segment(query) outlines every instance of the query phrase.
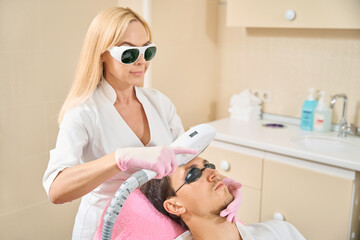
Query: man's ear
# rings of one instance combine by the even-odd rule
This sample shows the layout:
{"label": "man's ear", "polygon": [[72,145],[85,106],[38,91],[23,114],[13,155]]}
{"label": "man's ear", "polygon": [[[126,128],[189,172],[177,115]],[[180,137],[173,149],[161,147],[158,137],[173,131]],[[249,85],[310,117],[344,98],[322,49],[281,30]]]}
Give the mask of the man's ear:
{"label": "man's ear", "polygon": [[179,216],[184,213],[186,212],[186,210],[184,206],[178,201],[176,199],[172,198],[164,201],[163,206],[167,212],[174,215]]}

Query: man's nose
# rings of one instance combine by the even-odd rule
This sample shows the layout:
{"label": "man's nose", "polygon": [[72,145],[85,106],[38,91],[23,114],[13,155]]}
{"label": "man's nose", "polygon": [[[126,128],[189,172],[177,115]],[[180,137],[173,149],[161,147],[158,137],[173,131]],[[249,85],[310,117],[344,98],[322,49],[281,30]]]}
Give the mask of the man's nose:
{"label": "man's nose", "polygon": [[218,179],[219,178],[219,174],[217,170],[216,169],[212,169],[208,168],[210,169],[206,169],[208,173],[207,174],[207,179],[210,183],[211,182]]}

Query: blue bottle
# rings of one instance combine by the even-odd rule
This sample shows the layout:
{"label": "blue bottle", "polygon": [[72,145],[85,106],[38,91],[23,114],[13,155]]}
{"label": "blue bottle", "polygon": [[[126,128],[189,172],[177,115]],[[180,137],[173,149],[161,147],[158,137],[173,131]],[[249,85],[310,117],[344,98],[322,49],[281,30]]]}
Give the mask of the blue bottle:
{"label": "blue bottle", "polygon": [[315,108],[316,108],[318,101],[314,98],[315,90],[316,89],[312,88],[310,89],[309,88],[309,93],[310,93],[307,100],[305,100],[303,106],[302,105],[301,122],[301,126],[300,124],[301,129],[311,131],[313,130],[313,124]]}

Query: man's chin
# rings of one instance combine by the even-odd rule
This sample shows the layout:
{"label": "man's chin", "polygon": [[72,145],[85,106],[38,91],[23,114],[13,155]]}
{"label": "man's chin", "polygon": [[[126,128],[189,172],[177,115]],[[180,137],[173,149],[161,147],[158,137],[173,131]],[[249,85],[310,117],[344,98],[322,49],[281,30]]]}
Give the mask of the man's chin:
{"label": "man's chin", "polygon": [[226,209],[229,204],[233,201],[234,197],[230,194],[230,196],[228,196],[225,198],[223,203],[215,212],[216,215],[220,215],[221,212]]}

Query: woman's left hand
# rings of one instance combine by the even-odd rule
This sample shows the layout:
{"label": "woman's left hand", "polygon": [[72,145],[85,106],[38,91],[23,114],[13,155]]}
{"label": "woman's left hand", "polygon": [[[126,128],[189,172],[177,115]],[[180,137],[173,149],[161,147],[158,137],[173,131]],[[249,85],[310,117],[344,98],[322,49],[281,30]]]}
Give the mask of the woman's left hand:
{"label": "woman's left hand", "polygon": [[228,187],[230,193],[234,196],[234,200],[227,206],[227,208],[220,213],[220,216],[223,217],[227,216],[227,221],[235,223],[237,221],[236,214],[238,210],[240,207],[242,200],[241,190],[242,184],[230,178],[225,178],[221,181]]}

